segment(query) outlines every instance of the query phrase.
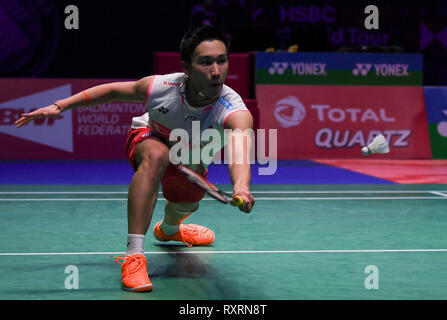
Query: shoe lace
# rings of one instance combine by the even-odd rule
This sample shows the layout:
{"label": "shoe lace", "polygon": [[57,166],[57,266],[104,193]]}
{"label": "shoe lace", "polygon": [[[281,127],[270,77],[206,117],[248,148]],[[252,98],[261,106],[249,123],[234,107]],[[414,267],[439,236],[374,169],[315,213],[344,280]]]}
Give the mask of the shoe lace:
{"label": "shoe lace", "polygon": [[190,226],[186,226],[186,225],[182,228],[181,232],[182,236],[182,240],[188,247],[192,247],[193,246],[195,237],[199,234],[199,230],[196,228]]}
{"label": "shoe lace", "polygon": [[[112,256],[116,261],[116,262],[125,267],[123,271],[127,274],[132,274],[137,272],[143,267],[144,267],[145,262],[142,256],[124,255],[120,255],[116,257]],[[119,261],[122,260],[124,261]]]}

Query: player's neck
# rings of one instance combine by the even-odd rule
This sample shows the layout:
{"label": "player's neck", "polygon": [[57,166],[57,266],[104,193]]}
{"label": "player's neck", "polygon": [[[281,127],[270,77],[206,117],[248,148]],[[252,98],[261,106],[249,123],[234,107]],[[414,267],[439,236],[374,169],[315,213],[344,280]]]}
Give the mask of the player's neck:
{"label": "player's neck", "polygon": [[192,85],[191,85],[190,81],[187,81],[186,84],[185,92],[186,94],[186,98],[189,104],[193,107],[202,107],[206,105],[210,104],[216,100],[216,98],[211,98],[207,97],[199,90]]}

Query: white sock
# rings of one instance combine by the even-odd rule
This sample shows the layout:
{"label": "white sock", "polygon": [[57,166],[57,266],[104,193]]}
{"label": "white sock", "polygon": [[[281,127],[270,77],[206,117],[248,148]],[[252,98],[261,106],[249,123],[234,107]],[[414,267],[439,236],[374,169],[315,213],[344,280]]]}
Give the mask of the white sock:
{"label": "white sock", "polygon": [[138,253],[143,254],[144,252],[144,245],[145,235],[137,234],[128,234],[127,238],[128,240],[127,245],[127,249],[126,254],[130,255],[131,254],[136,254]]}
{"label": "white sock", "polygon": [[160,224],[160,228],[163,232],[165,234],[169,236],[170,236],[178,232],[179,232],[180,226],[180,224],[176,225],[172,225],[168,224],[163,220],[164,221]]}

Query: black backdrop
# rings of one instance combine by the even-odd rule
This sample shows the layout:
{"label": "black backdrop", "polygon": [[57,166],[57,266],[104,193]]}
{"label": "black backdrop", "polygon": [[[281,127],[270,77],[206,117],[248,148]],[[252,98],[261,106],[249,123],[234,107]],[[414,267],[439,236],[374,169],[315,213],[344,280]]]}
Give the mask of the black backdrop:
{"label": "black backdrop", "polygon": [[[312,1],[300,0],[211,0],[205,1],[185,0],[157,1],[129,0],[117,1],[93,0],[0,0],[0,77],[120,78],[136,79],[152,73],[152,55],[154,51],[177,51],[182,36],[191,26],[203,23],[212,23],[223,29],[232,39],[232,52],[243,52],[263,50],[272,46],[277,50],[286,50],[291,44],[299,44],[299,51],[362,51],[424,53],[424,85],[447,85],[447,1],[429,0],[419,2],[392,0],[383,1],[365,0]],[[369,4],[375,4],[379,10],[379,30],[367,30],[364,25],[365,16],[364,9]],[[76,5],[79,10],[79,29],[68,30],[63,26],[67,14],[63,12],[67,5]],[[203,5],[209,6],[205,11]]]}

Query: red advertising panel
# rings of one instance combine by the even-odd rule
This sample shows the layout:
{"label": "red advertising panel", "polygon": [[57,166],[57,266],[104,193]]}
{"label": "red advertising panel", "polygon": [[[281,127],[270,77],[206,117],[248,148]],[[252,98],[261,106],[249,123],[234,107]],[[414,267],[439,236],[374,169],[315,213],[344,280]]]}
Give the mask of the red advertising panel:
{"label": "red advertising panel", "polygon": [[[127,80],[99,79],[0,79],[0,159],[126,159],[125,144],[132,117],[140,116],[146,112],[143,103],[125,102],[116,102],[64,111],[59,118],[38,119],[20,128],[15,127],[14,123],[23,113],[52,104],[56,100],[62,99],[94,86],[115,81],[125,81]],[[245,99],[245,103],[257,120],[257,106],[255,100]]]}
{"label": "red advertising panel", "polygon": [[21,114],[50,104],[59,99],[64,98],[96,85],[119,80],[71,79],[0,79],[0,146],[0,159],[126,159],[125,143],[132,117],[141,115],[146,112],[142,103],[118,102],[65,111],[60,118],[53,119],[39,119],[17,129],[14,122]]}
{"label": "red advertising panel", "polygon": [[[390,153],[386,154],[386,158],[431,158],[426,114],[424,104],[423,87],[393,86],[301,85],[265,85],[259,84],[255,87],[260,115],[259,127],[266,129],[278,129],[277,153],[279,159],[362,157],[360,148],[371,142],[377,134],[382,133],[388,141],[390,148]],[[374,155],[375,158],[383,155]]]}

